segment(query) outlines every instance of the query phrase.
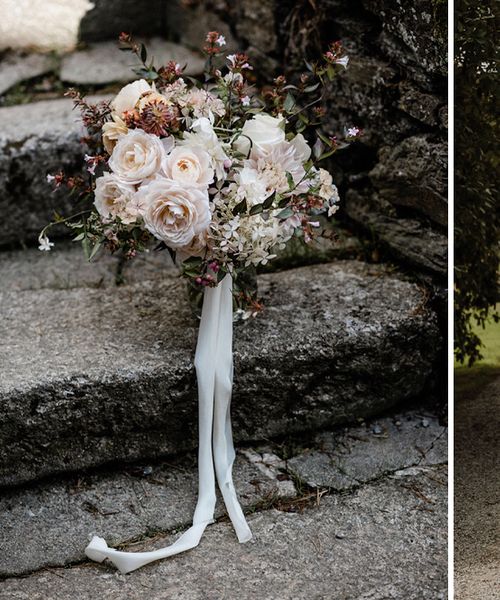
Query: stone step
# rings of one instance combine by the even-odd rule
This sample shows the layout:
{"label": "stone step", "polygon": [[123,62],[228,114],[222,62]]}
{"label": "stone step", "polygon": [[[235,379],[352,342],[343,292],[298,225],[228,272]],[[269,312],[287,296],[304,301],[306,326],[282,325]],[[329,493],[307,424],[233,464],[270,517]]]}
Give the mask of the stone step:
{"label": "stone step", "polygon": [[[62,214],[70,215],[80,210],[64,189],[54,193],[53,188],[46,180],[46,175],[62,170],[69,175],[82,174],[85,150],[80,141],[83,131],[78,112],[73,110],[73,102],[68,98],[0,108],[0,209],[3,217],[0,223],[0,246],[12,243],[28,243],[36,240],[41,229],[52,220],[55,209]],[[91,100],[99,100],[98,96]]]}
{"label": "stone step", "polygon": [[[110,545],[133,548],[138,544],[151,548],[157,538],[183,530],[190,525],[196,501],[197,476],[194,456],[189,455],[169,462],[144,463],[130,467],[73,476],[3,492],[0,498],[0,577],[23,575],[42,569],[74,565],[86,560],[83,551],[93,533],[104,536]],[[396,413],[356,427],[324,432],[316,436],[276,443],[240,448],[235,465],[235,482],[243,508],[247,514],[260,513],[260,518],[269,523],[279,522],[284,515],[326,500],[332,508],[343,502],[337,493],[350,497],[344,508],[349,512],[370,510],[364,503],[371,496],[362,490],[384,479],[408,487],[415,477],[422,480],[430,476],[437,484],[447,457],[447,431],[429,409],[418,407],[401,413]],[[346,519],[346,514],[336,522],[335,539],[350,545],[363,531],[353,531],[353,514]],[[435,548],[445,556],[444,530],[428,530],[428,521],[418,518],[419,530],[415,542],[419,546],[435,535],[442,539]],[[415,508],[426,508],[439,516],[439,520],[446,516],[446,503],[435,505],[423,490],[413,489]],[[224,518],[225,512],[219,500],[216,515],[230,535],[231,527]],[[227,535],[228,557],[231,543],[237,545],[234,536]],[[339,479],[339,466],[351,477]],[[257,521],[257,536],[262,535]]]}
{"label": "stone step", "polygon": [[[73,471],[113,461],[133,460],[174,454],[197,447],[197,399],[193,357],[198,326],[186,298],[186,285],[166,263],[163,271],[139,261],[133,269],[130,283],[115,287],[112,258],[107,257],[100,266],[99,285],[86,288],[75,272],[78,263],[60,257],[60,280],[55,282],[51,254],[38,256],[38,280],[31,290],[22,285],[23,277],[1,293],[2,318],[0,325],[0,485],[12,485],[60,472]],[[398,403],[419,396],[432,378],[441,341],[434,313],[427,306],[423,290],[386,268],[352,261],[306,267],[260,276],[259,287],[265,306],[264,314],[235,326],[235,381],[233,411],[235,437],[239,441],[262,439],[319,428],[378,413]],[[0,279],[11,263],[8,259],[0,262]]]}

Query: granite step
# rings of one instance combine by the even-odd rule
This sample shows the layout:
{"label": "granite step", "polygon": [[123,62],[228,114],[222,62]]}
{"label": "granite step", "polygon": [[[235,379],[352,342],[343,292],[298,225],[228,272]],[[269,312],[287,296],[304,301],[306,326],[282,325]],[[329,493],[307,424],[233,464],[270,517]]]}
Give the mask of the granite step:
{"label": "granite step", "polygon": [[[183,530],[190,525],[196,501],[197,485],[196,460],[193,453],[176,459],[142,463],[55,478],[41,483],[2,492],[0,496],[0,577],[18,576],[53,567],[62,567],[87,562],[83,550],[94,533],[104,536],[110,545],[133,549],[138,544],[150,548],[160,538]],[[235,482],[243,509],[249,515],[268,512],[260,518],[269,519],[271,513],[280,520],[280,514],[301,511],[340,495],[350,497],[351,510],[365,497],[363,489],[385,479],[407,485],[415,478],[434,477],[434,482],[439,483],[447,457],[447,431],[429,407],[418,406],[351,427],[325,431],[320,434],[238,448],[234,472]],[[446,515],[446,503],[438,504],[414,490],[417,506],[438,513],[440,519]],[[352,522],[339,521],[335,534],[335,540],[353,540]],[[443,536],[444,530],[430,531],[421,520],[417,544],[426,543],[424,537]],[[216,517],[231,534],[222,503],[218,501]],[[403,550],[408,553],[412,546],[407,542]],[[445,546],[439,545],[438,551],[445,554]],[[339,476],[340,466],[345,474],[343,480]],[[363,505],[358,510],[368,509]]]}
{"label": "granite step", "polygon": [[[0,485],[13,485],[62,472],[72,472],[115,461],[131,461],[166,456],[194,449],[197,442],[197,399],[193,357],[198,327],[186,298],[186,286],[166,261],[157,269],[158,254],[134,264],[125,285],[116,286],[116,260],[108,256],[96,265],[99,275],[82,270],[79,280],[79,263],[56,254],[38,255],[29,283],[27,261],[21,260],[18,272],[11,256],[0,262],[0,281],[9,273],[1,293],[0,350]],[[441,342],[435,314],[427,307],[425,292],[386,267],[353,261],[341,261],[262,275],[258,283],[265,307],[263,314],[235,326],[235,383],[233,403],[234,432],[237,442],[264,439],[331,426],[375,414],[421,395],[433,378]]]}

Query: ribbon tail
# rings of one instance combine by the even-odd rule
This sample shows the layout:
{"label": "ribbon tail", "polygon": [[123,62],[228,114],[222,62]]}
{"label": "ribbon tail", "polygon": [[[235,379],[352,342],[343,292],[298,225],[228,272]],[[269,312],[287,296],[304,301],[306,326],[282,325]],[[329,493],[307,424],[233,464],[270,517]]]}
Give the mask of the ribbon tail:
{"label": "ribbon tail", "polygon": [[221,301],[218,326],[217,351],[215,366],[214,422],[213,429],[213,452],[218,484],[222,494],[226,508],[240,543],[244,543],[252,539],[252,534],[239,503],[233,481],[232,472],[235,455],[232,434],[230,414],[230,408],[233,380],[233,353],[232,348],[233,326],[233,312],[232,277],[228,273],[219,285],[221,289]]}
{"label": "ribbon tail", "polygon": [[97,562],[108,559],[123,573],[129,573],[149,563],[192,549],[198,545],[207,525],[214,522],[214,513],[216,501],[214,463],[212,448],[212,438],[214,413],[215,371],[219,316],[221,301],[221,286],[206,289],[204,299],[195,358],[195,366],[197,374],[199,398],[199,450],[198,454],[199,488],[198,499],[193,519],[193,525],[169,546],[152,552],[129,552],[119,551],[109,547],[103,538],[94,536],[85,550],[87,557]]}

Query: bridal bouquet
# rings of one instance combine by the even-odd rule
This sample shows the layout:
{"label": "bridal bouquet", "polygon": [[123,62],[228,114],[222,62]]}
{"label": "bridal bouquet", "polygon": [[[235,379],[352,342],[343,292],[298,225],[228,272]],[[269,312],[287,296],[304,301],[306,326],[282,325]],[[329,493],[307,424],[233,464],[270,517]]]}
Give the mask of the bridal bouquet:
{"label": "bridal bouquet", "polygon": [[[323,87],[348,61],[339,42],[332,44],[319,63],[306,63],[307,71],[292,85],[280,76],[258,96],[248,81],[248,75],[254,76],[252,65],[245,54],[224,55],[225,38],[216,32],[209,32],[204,49],[207,59],[204,81],[183,77],[181,66],[172,62],[158,69],[148,60],[147,49],[124,33],[119,37],[123,49],[135,53],[142,63],[137,72],[141,78],[127,85],[111,101],[90,105],[73,89],[69,93],[81,111],[88,134],[84,140],[93,153],[85,156],[91,178],[90,182],[61,173],[47,176],[58,187],[65,184],[85,200],[93,196],[94,210],[65,219],[57,215],[54,223],[64,221],[75,233],[74,241],[81,241],[88,258],[93,258],[103,244],[113,252],[121,250],[128,259],[149,248],[153,239],[159,248],[167,249],[191,283],[198,287],[215,286],[229,272],[237,282],[242,271],[269,263],[294,235],[310,243],[321,228],[318,216],[324,214],[331,216],[337,209],[339,197],[331,175],[317,164],[345,144],[316,130],[326,112],[321,104]],[[40,233],[40,249],[49,250],[52,244],[45,233],[52,223]],[[242,284],[240,299],[249,306],[255,300]],[[346,142],[357,137],[361,132],[355,127],[346,130]]]}
{"label": "bridal bouquet", "polygon": [[124,49],[133,52],[141,61],[137,80],[124,87],[112,101],[89,105],[76,91],[69,92],[82,113],[87,132],[85,142],[91,150],[86,159],[89,178],[48,175],[57,187],[64,184],[83,201],[93,200],[94,208],[68,218],[58,216],[40,234],[40,249],[49,251],[52,245],[46,234],[48,227],[64,221],[74,232],[74,241],[81,241],[90,260],[103,245],[130,258],[152,246],[168,250],[186,278],[205,293],[195,358],[199,399],[199,495],[192,526],[168,547],[148,552],[124,552],[109,548],[103,538],[94,536],[85,551],[88,557],[99,562],[109,558],[124,574],[149,563],[196,547],[207,525],[213,522],[216,499],[215,486],[216,478],[229,516],[241,543],[253,537],[238,501],[231,474],[235,455],[231,432],[230,405],[233,377],[233,293],[251,315],[260,307],[245,278],[246,272],[272,260],[294,235],[309,244],[321,229],[320,215],[330,216],[338,209],[338,193],[329,173],[317,164],[360,133],[356,127],[347,130],[344,142],[318,131],[324,113],[322,89],[348,61],[339,42],[333,43],[318,63],[306,63],[307,71],[290,84],[280,76],[259,95],[252,86],[253,68],[245,54],[224,55],[225,39],[216,32],[208,33],[204,50],[208,58],[203,81],[183,77],[181,66],[172,62],[157,69],[149,60],[146,48],[123,33],[120,39]]}

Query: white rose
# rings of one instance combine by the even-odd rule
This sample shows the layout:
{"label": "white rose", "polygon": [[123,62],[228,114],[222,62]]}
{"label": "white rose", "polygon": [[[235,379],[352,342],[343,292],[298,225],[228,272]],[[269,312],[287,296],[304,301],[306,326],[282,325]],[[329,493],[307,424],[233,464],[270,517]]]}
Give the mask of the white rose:
{"label": "white rose", "polygon": [[211,159],[207,152],[197,146],[181,146],[174,149],[168,156],[166,160],[165,171],[167,177],[182,184],[198,187],[205,187],[214,181],[214,171],[211,165]]}
{"label": "white rose", "polygon": [[114,120],[106,122],[103,126],[102,131],[102,137],[104,146],[108,153],[111,154],[119,138],[126,134],[129,131],[126,125],[123,121],[118,115],[114,114],[112,119]]}
{"label": "white rose", "polygon": [[165,146],[157,136],[146,133],[138,128],[134,130],[130,130],[118,140],[111,157],[109,163],[111,170],[128,183],[138,184],[162,171],[166,157],[166,151]]}
{"label": "white rose", "polygon": [[102,217],[109,218],[119,217],[125,223],[130,223],[135,222],[137,216],[127,209],[134,204],[135,189],[134,186],[124,182],[114,174],[110,173],[105,173],[100,177],[96,179],[95,198],[94,204],[97,210]]}
{"label": "white rose", "polygon": [[177,142],[179,146],[199,147],[206,151],[209,155],[211,160],[211,165],[215,171],[216,176],[218,180],[224,180],[226,176],[224,165],[229,159],[219,139],[214,131],[213,127],[208,118],[203,117],[194,121],[191,126],[191,132],[185,132],[183,139]]}
{"label": "white rose", "polygon": [[244,123],[241,134],[233,144],[236,150],[247,156],[251,146],[253,151],[270,150],[273,146],[282,142],[285,140],[284,122],[284,118],[276,118],[264,113],[260,113]]}
{"label": "white rose", "polygon": [[199,234],[195,235],[192,240],[188,245],[181,248],[177,250],[177,261],[182,262],[190,257],[197,256],[203,256],[207,249],[207,237],[208,229]]}
{"label": "white rose", "polygon": [[208,192],[194,187],[187,187],[166,178],[158,178],[140,189],[138,193],[145,200],[147,207],[143,217],[146,228],[158,239],[163,241],[170,247],[174,249],[184,248],[192,242],[194,237],[203,232],[208,228],[211,219]]}
{"label": "white rose", "polygon": [[118,116],[122,117],[124,112],[133,110],[143,93],[156,90],[146,80],[140,79],[129,84],[123,87],[111,103],[112,110],[118,114]]}
{"label": "white rose", "polygon": [[311,149],[308,144],[303,135],[299,133],[290,141],[291,145],[295,148],[296,153],[296,157],[303,163],[307,162],[311,155]]}

